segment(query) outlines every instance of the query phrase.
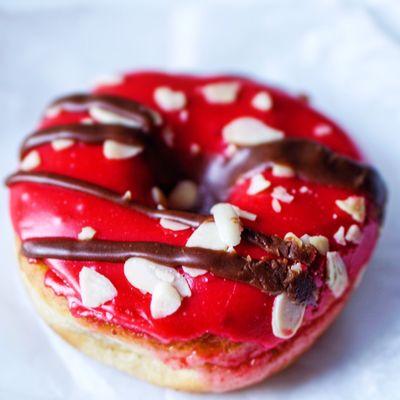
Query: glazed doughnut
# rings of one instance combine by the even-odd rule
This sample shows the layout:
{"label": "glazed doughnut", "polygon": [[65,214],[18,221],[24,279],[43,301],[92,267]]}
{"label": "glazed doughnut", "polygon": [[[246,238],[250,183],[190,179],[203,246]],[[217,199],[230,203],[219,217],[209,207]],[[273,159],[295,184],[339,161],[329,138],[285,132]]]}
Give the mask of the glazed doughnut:
{"label": "glazed doughnut", "polygon": [[308,349],[336,317],[360,279],[378,239],[387,197],[385,185],[377,170],[365,164],[357,147],[339,126],[313,109],[304,99],[240,76],[200,77],[149,72],[128,73],[96,87],[91,93],[63,96],[49,105],[36,129],[22,143],[20,169],[6,180],[11,192],[10,206],[23,279],[41,316],[65,340],[92,357],[156,384],[182,390],[222,392],[236,389],[258,382],[287,366]]}

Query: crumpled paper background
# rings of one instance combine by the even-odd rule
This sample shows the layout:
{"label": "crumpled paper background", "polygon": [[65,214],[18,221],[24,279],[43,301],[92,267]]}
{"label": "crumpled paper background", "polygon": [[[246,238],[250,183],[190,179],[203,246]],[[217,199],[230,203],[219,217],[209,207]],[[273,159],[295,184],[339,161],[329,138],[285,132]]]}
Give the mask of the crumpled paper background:
{"label": "crumpled paper background", "polygon": [[[14,170],[18,145],[23,136],[31,130],[45,104],[56,95],[79,89],[85,89],[94,77],[100,74],[144,67],[203,72],[235,71],[253,75],[297,92],[308,92],[316,106],[337,120],[355,136],[361,147],[384,175],[390,188],[390,200],[385,228],[379,247],[362,284],[343,314],[312,350],[285,372],[253,388],[233,394],[206,398],[252,399],[400,399],[400,289],[398,250],[400,243],[399,203],[400,137],[400,4],[397,0],[355,1],[334,0],[272,1],[242,0],[232,1],[137,1],[41,0],[22,1],[2,0],[0,4],[0,161],[2,177]],[[6,190],[2,187],[1,204],[2,230],[0,276],[0,399],[98,399],[143,398],[176,400],[201,398],[196,396],[153,387],[88,359],[58,339],[36,316],[19,280],[13,250],[13,236],[8,219]]]}

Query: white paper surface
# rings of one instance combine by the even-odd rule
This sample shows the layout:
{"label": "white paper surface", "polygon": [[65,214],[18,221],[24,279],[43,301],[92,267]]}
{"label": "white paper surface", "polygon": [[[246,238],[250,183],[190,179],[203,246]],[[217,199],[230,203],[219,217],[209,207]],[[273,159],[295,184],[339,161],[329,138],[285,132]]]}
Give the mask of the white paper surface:
{"label": "white paper surface", "polygon": [[[295,365],[283,373],[256,387],[225,396],[230,399],[379,399],[400,399],[400,302],[398,249],[400,245],[399,201],[400,141],[400,4],[398,0],[374,1],[306,0],[300,1],[164,1],[152,2],[60,1],[4,1],[0,3],[0,161],[2,178],[15,168],[18,145],[23,136],[32,129],[44,105],[56,95],[86,87],[96,75],[143,67],[206,72],[234,71],[254,75],[297,92],[304,91],[310,93],[314,104],[338,121],[356,137],[362,148],[384,175],[390,188],[390,203],[382,240],[361,286],[342,315],[322,339]],[[6,190],[2,188],[0,201],[2,228],[0,275],[0,399],[166,399],[170,400],[204,398],[153,387],[88,359],[58,339],[37,318],[17,276],[17,265],[13,252],[13,236],[8,219]]]}

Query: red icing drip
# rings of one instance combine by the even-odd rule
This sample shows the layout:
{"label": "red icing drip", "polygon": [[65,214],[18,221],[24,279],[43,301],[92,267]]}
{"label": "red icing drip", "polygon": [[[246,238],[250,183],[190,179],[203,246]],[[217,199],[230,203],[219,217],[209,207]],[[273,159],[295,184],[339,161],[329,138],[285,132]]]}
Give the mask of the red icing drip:
{"label": "red icing drip", "polygon": [[[195,278],[187,277],[193,296],[184,299],[178,311],[166,318],[155,320],[150,315],[150,295],[144,295],[130,285],[124,276],[122,264],[46,260],[49,270],[45,283],[57,293],[67,298],[73,315],[98,318],[157,338],[164,342],[196,338],[208,332],[237,341],[259,343],[269,349],[281,341],[271,333],[271,313],[273,298],[248,285],[224,280],[208,274]],[[299,136],[317,140],[337,151],[357,159],[360,157],[354,145],[338,126],[306,105],[276,89],[260,85],[246,79],[234,77],[197,78],[186,76],[173,76],[155,73],[137,73],[126,76],[123,84],[111,87],[99,87],[98,92],[129,97],[156,109],[161,113],[175,134],[174,151],[190,165],[191,157],[189,149],[193,143],[199,144],[204,155],[219,152],[225,147],[220,134],[223,126],[239,116],[253,116],[285,132],[287,136]],[[165,242],[183,246],[193,230],[174,232],[162,228],[157,221],[92,196],[49,186],[21,183],[11,188],[11,210],[14,226],[21,239],[49,236],[77,237],[83,226],[92,226],[96,231],[96,237],[100,239],[137,241],[142,240]],[[265,177],[272,182],[271,188],[254,196],[245,195],[249,180],[235,186],[229,201],[258,215],[257,221],[244,223],[259,231],[283,236],[290,231],[300,236],[305,233],[324,235],[330,239],[331,250],[340,250],[352,281],[369,258],[378,235],[377,222],[368,221],[363,228],[364,238],[360,245],[339,246],[331,237],[342,224],[346,229],[355,222],[335,205],[335,199],[344,199],[351,195],[350,191],[302,181],[297,178],[275,178],[266,170]],[[152,205],[150,190],[157,182],[141,155],[127,160],[106,160],[102,153],[102,146],[79,143],[56,153],[49,144],[38,148],[42,163],[34,171],[48,171],[83,179],[123,193],[129,189],[135,199]],[[78,275],[83,265],[91,266],[111,280],[118,292],[117,298],[94,310],[85,308],[80,301]],[[199,88],[206,83],[219,80],[241,82],[241,87],[237,101],[227,105],[209,104]],[[154,88],[165,86],[185,92],[187,99],[188,120],[182,122],[179,111],[166,113],[157,107],[153,99]],[[295,198],[291,204],[282,203],[282,212],[276,213],[271,206],[271,191],[276,185],[283,185]],[[307,308],[304,325],[321,315],[334,300],[329,290],[324,290],[319,308]],[[261,90],[266,90],[273,97],[273,108],[269,111],[260,111],[251,106],[251,98]],[[74,114],[63,112],[56,118],[44,120],[42,126],[75,122],[88,115],[84,113]],[[332,134],[318,138],[312,132],[318,124],[327,124],[332,127]],[[260,256],[260,250],[241,243],[238,253]],[[304,185],[309,189],[305,194],[299,189]]]}

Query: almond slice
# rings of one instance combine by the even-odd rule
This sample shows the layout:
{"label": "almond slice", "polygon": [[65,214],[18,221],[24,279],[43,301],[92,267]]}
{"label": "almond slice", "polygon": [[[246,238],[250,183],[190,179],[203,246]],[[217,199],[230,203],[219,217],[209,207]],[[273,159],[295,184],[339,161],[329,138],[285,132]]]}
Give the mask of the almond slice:
{"label": "almond slice", "polygon": [[137,155],[143,151],[143,147],[141,146],[129,145],[122,143],[117,142],[113,140],[105,140],[103,146],[103,153],[106,158],[111,160],[126,159],[133,157]]}
{"label": "almond slice", "polygon": [[272,175],[276,177],[291,177],[295,176],[295,172],[294,171],[290,166],[276,163],[274,163],[272,169]]}
{"label": "almond slice", "polygon": [[151,314],[154,319],[158,319],[166,317],[172,314],[178,310],[180,306],[182,301],[181,297],[176,289],[170,283],[164,282],[160,282],[156,284],[153,292],[150,307]]}
{"label": "almond slice", "polygon": [[236,99],[241,85],[237,82],[218,82],[216,83],[211,83],[206,85],[202,87],[202,92],[204,96],[209,103],[218,104],[226,104],[234,102]]}
{"label": "almond slice", "polygon": [[197,184],[195,182],[188,180],[183,180],[178,183],[174,188],[169,195],[168,202],[170,208],[181,210],[188,210],[192,209],[195,205],[197,200],[198,190]]}
{"label": "almond slice", "polygon": [[257,219],[257,215],[248,211],[242,209],[234,205],[232,205],[232,206],[239,217],[245,219],[252,221],[254,221]]}
{"label": "almond slice", "polygon": [[109,279],[104,276],[93,269],[87,267],[83,267],[79,274],[79,283],[81,295],[82,303],[85,307],[95,308],[113,299],[118,294],[116,289]]}
{"label": "almond slice", "polygon": [[281,139],[284,137],[283,132],[267,125],[260,120],[252,117],[238,117],[224,127],[222,133],[224,141],[228,143],[246,146],[253,146]]}
{"label": "almond slice", "polygon": [[81,231],[78,235],[78,240],[84,241],[87,240],[91,240],[94,236],[96,234],[96,230],[89,226],[85,226],[87,227],[83,227]]}
{"label": "almond slice", "polygon": [[284,339],[288,339],[295,335],[300,327],[303,320],[305,309],[306,307],[303,305],[299,305],[292,302],[284,292],[275,297],[273,305],[272,314],[272,327],[273,333],[276,337]]}
{"label": "almond slice", "polygon": [[130,127],[140,127],[140,122],[130,118],[125,117],[117,113],[103,108],[99,106],[91,106],[88,111],[90,116],[96,121],[102,124],[115,124]]}
{"label": "almond slice", "polygon": [[254,195],[259,193],[265,190],[271,186],[271,182],[266,179],[265,178],[261,173],[259,173],[251,178],[249,186],[246,193],[249,195]]}
{"label": "almond slice", "polygon": [[51,143],[52,148],[56,151],[60,151],[70,147],[74,144],[74,141],[70,139],[56,139],[55,141],[54,139]]}
{"label": "almond slice", "polygon": [[350,196],[344,200],[336,200],[336,205],[342,210],[347,213],[356,221],[360,223],[364,222],[366,214],[366,210],[365,199],[364,197],[356,196]]}
{"label": "almond slice", "polygon": [[23,159],[20,164],[20,169],[24,171],[29,171],[34,169],[40,165],[41,161],[40,155],[38,151],[34,150],[30,152],[23,158]]}
{"label": "almond slice", "polygon": [[240,220],[233,206],[228,203],[218,203],[211,208],[211,212],[214,217],[215,223],[217,227],[218,232],[221,239],[227,246],[236,246],[240,243],[241,237],[241,229],[242,231]]}
{"label": "almond slice", "polygon": [[256,94],[253,98],[251,102],[252,106],[257,109],[261,111],[267,111],[271,109],[273,105],[273,101],[271,97],[267,92],[263,91]]}
{"label": "almond slice", "polygon": [[340,226],[339,228],[333,236],[333,237],[337,243],[343,246],[347,245],[346,244],[345,235],[345,231],[344,226]]}
{"label": "almond slice", "polygon": [[357,244],[361,243],[362,239],[362,233],[358,225],[354,224],[350,226],[347,232],[345,237],[347,241]]}
{"label": "almond slice", "polygon": [[161,218],[160,220],[160,224],[163,228],[174,231],[178,231],[185,230],[190,228],[189,226],[166,218]]}
{"label": "almond slice", "polygon": [[327,283],[333,294],[338,299],[344,292],[348,285],[348,276],[346,267],[339,253],[337,252],[328,252],[326,256],[327,256],[327,277],[328,275]]}
{"label": "almond slice", "polygon": [[168,87],[157,87],[154,92],[154,99],[158,106],[165,111],[169,112],[170,111],[175,111],[180,110],[184,108],[186,104],[186,98],[185,94],[181,91],[175,91]]}

